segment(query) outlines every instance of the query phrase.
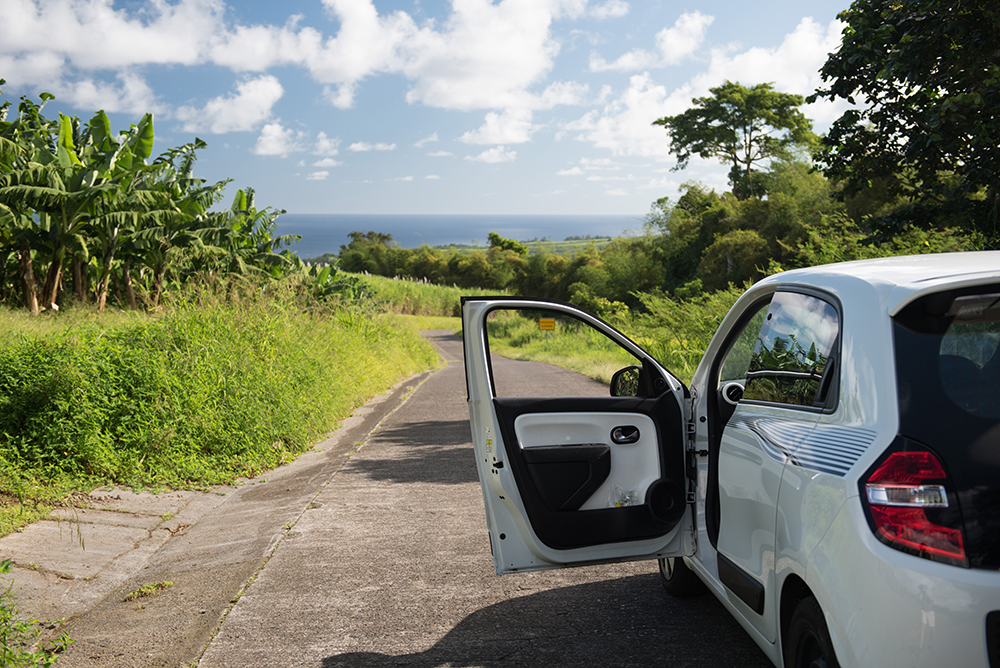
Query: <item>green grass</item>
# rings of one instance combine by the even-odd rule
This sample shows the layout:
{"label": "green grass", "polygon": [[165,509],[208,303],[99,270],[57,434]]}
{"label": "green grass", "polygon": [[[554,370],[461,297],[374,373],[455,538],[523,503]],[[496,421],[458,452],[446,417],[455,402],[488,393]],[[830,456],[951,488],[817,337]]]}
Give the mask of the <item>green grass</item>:
{"label": "green grass", "polygon": [[419,281],[389,278],[378,276],[341,272],[340,275],[358,278],[374,291],[376,301],[387,311],[400,314],[415,315],[460,317],[460,300],[463,295],[482,295],[497,294],[496,290],[488,290],[468,289],[430,284]]}
{"label": "green grass", "polygon": [[400,314],[395,316],[397,322],[416,331],[446,329],[451,330],[456,333],[460,333],[462,325],[461,318],[456,316],[427,316],[405,315]]}
{"label": "green grass", "polygon": [[23,323],[17,314],[4,314],[13,325],[0,335],[0,476],[0,531],[7,532],[40,516],[70,493],[106,483],[153,488],[203,487],[257,475],[293,459],[364,402],[404,378],[440,363],[432,347],[412,328],[369,309],[342,308],[334,312],[307,313],[291,305],[263,300],[246,304],[182,305],[159,317],[133,316],[118,320]]}
{"label": "green grass", "polygon": [[124,597],[124,601],[126,602],[142,598],[147,598],[174,585],[173,581],[161,581],[153,583],[147,583],[141,586],[140,589],[131,592]]}
{"label": "green grass", "polygon": [[614,372],[624,367],[636,364],[637,360],[597,331],[572,319],[557,317],[556,330],[548,333],[539,330],[538,317],[552,317],[551,313],[526,314],[514,311],[496,311],[487,324],[491,352],[513,359],[546,363],[572,370],[608,384]]}
{"label": "green grass", "polygon": [[[520,241],[528,248],[529,255],[543,252],[568,257],[572,257],[581,254],[593,245],[599,250],[603,250],[615,238],[609,237],[603,237],[587,240],[564,240],[560,241],[550,240]],[[443,250],[449,253],[469,253],[488,250],[487,246],[477,246],[462,244],[436,246],[435,249]]]}

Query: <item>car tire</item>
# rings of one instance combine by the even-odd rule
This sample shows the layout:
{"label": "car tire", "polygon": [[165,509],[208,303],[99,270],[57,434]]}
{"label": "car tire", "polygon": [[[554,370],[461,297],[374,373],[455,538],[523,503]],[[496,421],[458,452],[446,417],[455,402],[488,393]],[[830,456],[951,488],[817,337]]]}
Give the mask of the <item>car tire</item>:
{"label": "car tire", "polygon": [[658,560],[660,581],[665,591],[672,596],[681,598],[696,596],[706,591],[705,585],[693,571],[688,568],[682,557],[662,558]]}
{"label": "car tire", "polygon": [[816,599],[810,596],[799,602],[794,611],[790,620],[785,641],[783,647],[785,668],[840,668],[836,657],[823,613]]}

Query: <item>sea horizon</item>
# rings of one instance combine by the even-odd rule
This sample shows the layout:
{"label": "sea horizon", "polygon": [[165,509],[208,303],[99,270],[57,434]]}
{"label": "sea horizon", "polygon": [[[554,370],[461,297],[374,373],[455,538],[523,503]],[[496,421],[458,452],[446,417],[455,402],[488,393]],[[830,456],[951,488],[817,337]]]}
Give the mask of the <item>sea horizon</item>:
{"label": "sea horizon", "polygon": [[306,259],[318,257],[328,253],[338,253],[341,245],[349,244],[349,234],[354,231],[365,232],[372,231],[390,234],[394,242],[404,248],[414,248],[422,245],[439,246],[455,244],[487,246],[490,231],[520,241],[544,238],[559,242],[570,236],[615,237],[641,232],[646,214],[595,215],[527,214],[304,214],[286,213],[277,218],[277,235],[298,234],[302,239],[289,248],[300,257]]}

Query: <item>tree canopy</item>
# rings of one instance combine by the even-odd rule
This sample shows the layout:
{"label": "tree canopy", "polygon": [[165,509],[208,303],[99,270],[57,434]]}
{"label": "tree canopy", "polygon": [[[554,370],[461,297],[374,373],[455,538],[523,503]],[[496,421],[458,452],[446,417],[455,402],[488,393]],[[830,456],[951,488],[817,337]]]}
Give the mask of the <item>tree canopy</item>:
{"label": "tree canopy", "polygon": [[735,195],[740,199],[763,194],[763,185],[754,171],[774,159],[788,157],[791,148],[796,145],[810,145],[815,140],[809,119],[797,108],[805,102],[802,96],[775,91],[771,83],[761,83],[750,88],[727,80],[723,85],[710,89],[711,96],[693,99],[694,106],[679,115],[662,117],[652,124],[663,126],[669,133],[670,149],[678,158],[676,169],[685,169],[692,155],[708,158],[717,158],[732,165],[730,180]]}
{"label": "tree canopy", "polygon": [[809,99],[845,100],[858,106],[845,112],[831,127],[819,156],[827,176],[841,182],[847,195],[859,194],[873,187],[886,187],[890,194],[905,195],[918,202],[945,205],[941,210],[963,209],[989,237],[997,238],[997,220],[1000,215],[1000,116],[996,112],[1000,104],[1000,4],[978,0],[857,0],[838,17],[847,24],[840,49],[829,57],[820,74],[826,85]]}

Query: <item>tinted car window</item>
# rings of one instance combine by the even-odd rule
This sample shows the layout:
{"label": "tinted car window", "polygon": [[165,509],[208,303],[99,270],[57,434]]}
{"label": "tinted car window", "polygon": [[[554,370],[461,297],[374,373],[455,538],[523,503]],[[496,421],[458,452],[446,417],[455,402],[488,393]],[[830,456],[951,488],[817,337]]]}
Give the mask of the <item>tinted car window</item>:
{"label": "tinted car window", "polygon": [[940,457],[955,485],[966,530],[965,547],[971,566],[996,571],[1000,565],[1000,392],[1000,284],[929,295],[907,306],[894,320],[894,336],[901,435],[928,447]]}
{"label": "tinted car window", "polygon": [[790,292],[778,292],[771,301],[751,356],[743,399],[806,406],[822,405],[830,385],[824,374],[831,363],[840,328],[839,318],[836,308],[829,302],[812,295]]}

